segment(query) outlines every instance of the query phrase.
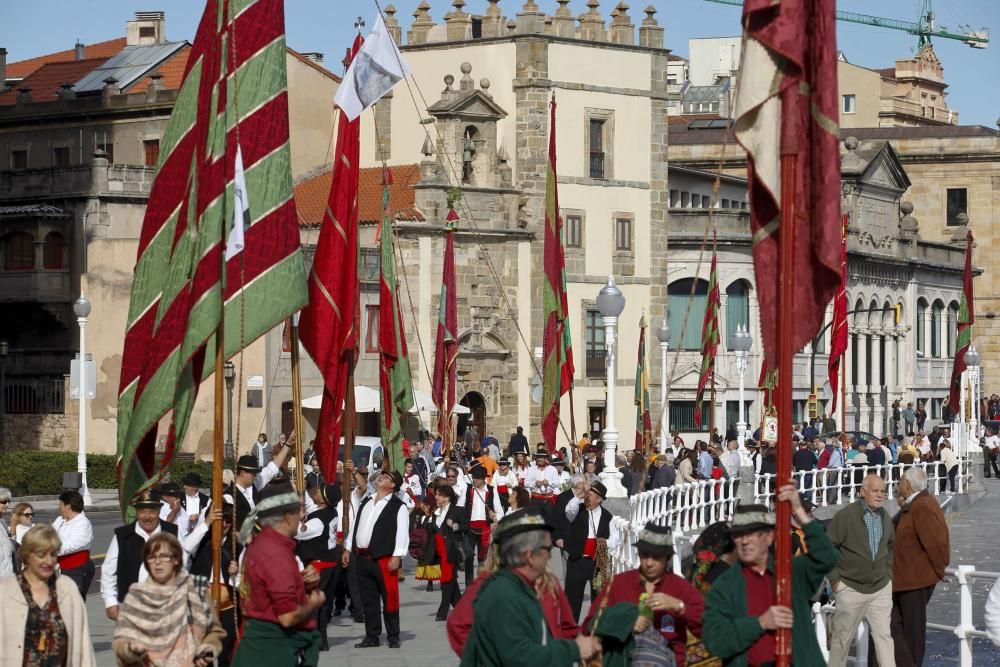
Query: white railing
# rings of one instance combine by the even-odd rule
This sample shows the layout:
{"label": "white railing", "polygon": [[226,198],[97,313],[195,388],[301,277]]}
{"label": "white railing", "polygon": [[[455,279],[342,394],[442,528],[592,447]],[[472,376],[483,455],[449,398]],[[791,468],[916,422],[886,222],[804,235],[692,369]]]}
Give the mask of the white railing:
{"label": "white railing", "polygon": [[[972,580],[983,579],[994,585],[1000,585],[1000,573],[983,571],[977,571],[975,567],[968,564],[946,568],[946,574],[955,576],[959,585],[960,605],[959,625],[951,626],[935,623],[927,623],[927,629],[953,633],[959,640],[959,667],[973,667],[972,640],[978,638],[989,640],[987,633],[975,627],[973,616],[973,603]],[[813,610],[815,631],[825,660],[829,658],[827,623],[826,617],[832,615],[836,609],[835,605],[828,604],[821,607],[818,603],[814,603]],[[853,664],[858,667],[862,667],[868,665],[868,633],[867,622],[862,622],[858,627]]]}
{"label": "white railing", "polygon": [[[862,481],[867,474],[877,474],[886,482],[886,498],[895,498],[895,489],[904,471],[911,466],[920,467],[927,475],[927,490],[934,495],[952,495],[951,484],[943,465],[938,462],[907,464],[851,466],[819,470],[794,472],[793,477],[800,491],[817,506],[837,506],[850,503],[859,498]],[[776,476],[771,474],[761,474],[754,478],[753,498],[755,503],[773,506],[773,498]],[[959,460],[954,482],[955,493],[962,494],[966,492],[971,478],[969,459]]]}

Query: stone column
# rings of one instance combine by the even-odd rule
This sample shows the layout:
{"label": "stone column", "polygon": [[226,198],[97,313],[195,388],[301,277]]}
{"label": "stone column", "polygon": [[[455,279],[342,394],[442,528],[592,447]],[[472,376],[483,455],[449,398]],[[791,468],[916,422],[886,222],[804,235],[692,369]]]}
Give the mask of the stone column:
{"label": "stone column", "polygon": [[644,12],[647,16],[643,21],[639,29],[639,42],[642,47],[664,48],[664,28],[659,26],[658,23],[654,17],[657,10],[653,5],[648,5]]}
{"label": "stone column", "polygon": [[867,344],[869,333],[867,328],[860,327],[857,329],[858,351],[858,382],[854,390],[858,396],[858,408],[857,423],[861,426],[866,424],[870,414],[868,402],[869,394],[869,377],[867,371]]}
{"label": "stone column", "polygon": [[504,35],[504,22],[502,14],[498,4],[499,0],[488,0],[489,4],[482,21],[482,37],[498,37]]}
{"label": "stone column", "polygon": [[426,43],[429,31],[435,24],[429,13],[431,7],[427,0],[422,0],[413,13],[414,19],[410,30],[407,35],[407,41],[409,45]]}
{"label": "stone column", "polygon": [[[882,358],[881,349],[881,344],[883,337],[881,329],[873,329],[870,335],[872,352],[871,357],[871,373],[869,377],[869,391],[872,396],[874,405],[873,411],[875,427],[875,431],[879,433],[883,430],[886,423],[886,406],[884,402],[882,389],[883,381],[880,372]],[[878,425],[882,425],[881,430]]]}

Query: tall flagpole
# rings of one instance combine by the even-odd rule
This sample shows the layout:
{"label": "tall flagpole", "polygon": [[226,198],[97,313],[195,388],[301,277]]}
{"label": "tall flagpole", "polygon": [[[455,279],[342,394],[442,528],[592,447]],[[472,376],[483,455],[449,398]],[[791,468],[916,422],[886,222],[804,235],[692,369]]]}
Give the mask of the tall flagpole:
{"label": "tall flagpole", "polygon": [[303,428],[301,377],[299,341],[299,316],[298,312],[289,319],[290,329],[291,357],[291,375],[293,410],[293,420],[295,436],[294,441],[294,447],[296,463],[296,484],[299,494],[303,496],[304,501],[305,488],[303,446],[303,442],[305,435]]}
{"label": "tall flagpole", "polygon": [[349,533],[350,527],[351,501],[351,481],[352,476],[347,469],[347,462],[353,461],[352,456],[355,437],[355,401],[354,368],[353,362],[348,377],[348,381],[345,399],[344,432],[344,465],[342,473],[342,497],[343,501],[342,534],[341,542]]}

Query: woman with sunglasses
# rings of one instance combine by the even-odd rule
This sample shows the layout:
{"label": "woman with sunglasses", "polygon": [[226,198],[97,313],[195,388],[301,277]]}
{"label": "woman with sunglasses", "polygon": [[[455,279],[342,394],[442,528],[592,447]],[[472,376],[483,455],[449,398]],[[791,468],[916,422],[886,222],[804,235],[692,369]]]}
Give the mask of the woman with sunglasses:
{"label": "woman with sunglasses", "polygon": [[28,503],[18,503],[15,507],[12,516],[9,528],[11,538],[19,545],[22,543],[23,536],[33,525],[33,507]]}

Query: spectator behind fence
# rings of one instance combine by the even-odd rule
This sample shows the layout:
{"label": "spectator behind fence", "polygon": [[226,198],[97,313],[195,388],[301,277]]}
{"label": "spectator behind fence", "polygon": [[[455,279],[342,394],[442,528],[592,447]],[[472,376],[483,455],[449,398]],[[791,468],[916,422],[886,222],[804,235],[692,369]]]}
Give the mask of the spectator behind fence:
{"label": "spectator behind fence", "polygon": [[23,665],[66,665],[74,667],[92,667],[96,664],[90,637],[86,607],[75,583],[69,578],[56,573],[60,541],[57,533],[51,526],[43,524],[33,528],[26,533],[19,548],[19,556],[24,565],[23,570],[15,576],[0,579],[0,658],[0,667],[11,667]]}
{"label": "spectator behind fence", "polygon": [[837,565],[829,575],[836,601],[836,610],[833,618],[829,665],[836,667],[844,665],[858,626],[863,619],[868,620],[877,655],[884,665],[893,665],[894,657],[890,621],[892,606],[892,575],[894,531],[888,512],[883,506],[885,499],[885,483],[879,475],[872,473],[865,477],[861,486],[861,498],[838,512],[829,525],[828,536],[840,553]]}

